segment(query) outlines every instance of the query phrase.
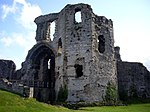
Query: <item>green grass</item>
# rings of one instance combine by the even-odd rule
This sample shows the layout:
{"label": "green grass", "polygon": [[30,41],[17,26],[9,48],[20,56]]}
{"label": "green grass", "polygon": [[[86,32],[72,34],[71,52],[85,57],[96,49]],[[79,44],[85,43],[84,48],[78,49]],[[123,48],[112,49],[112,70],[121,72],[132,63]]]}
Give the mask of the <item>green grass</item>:
{"label": "green grass", "polygon": [[96,107],[87,107],[82,109],[81,107],[82,110],[90,112],[90,111],[93,112],[150,112],[150,103],[148,104],[136,104],[125,106],[110,106]]}
{"label": "green grass", "polygon": [[63,107],[55,106],[50,105],[42,103],[39,102],[34,99],[23,98],[18,95],[1,90],[0,91],[0,112],[150,112],[150,103],[142,104],[133,104],[126,106],[112,106],[94,107],[87,107],[81,108],[78,110],[71,110]]}
{"label": "green grass", "polygon": [[1,90],[0,91],[0,112],[60,112],[58,111],[65,112],[70,112],[70,110],[66,108],[54,106],[42,103],[39,102],[34,99],[31,98],[31,99],[21,97],[18,95],[11,93]]}

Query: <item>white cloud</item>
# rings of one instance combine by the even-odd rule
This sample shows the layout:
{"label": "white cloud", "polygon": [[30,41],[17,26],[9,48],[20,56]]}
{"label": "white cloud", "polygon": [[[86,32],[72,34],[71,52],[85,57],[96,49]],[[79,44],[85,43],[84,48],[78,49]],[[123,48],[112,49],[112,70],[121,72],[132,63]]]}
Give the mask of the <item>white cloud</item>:
{"label": "white cloud", "polygon": [[29,33],[25,35],[17,33],[13,34],[14,45],[15,44],[16,44],[21,47],[22,47],[24,51],[24,55],[27,55],[28,50],[32,48],[31,47],[35,44],[35,39],[33,37],[35,36],[35,32],[27,32]]}
{"label": "white cloud", "polygon": [[24,4],[24,5],[21,12],[19,19],[18,17],[18,22],[24,27],[30,29],[32,29],[34,26],[35,25],[34,20],[36,17],[42,14],[42,12],[39,6],[35,5],[31,5],[30,3],[28,3]]}
{"label": "white cloud", "polygon": [[13,39],[9,37],[4,37],[0,39],[0,40],[6,47],[10,46],[13,42]]}
{"label": "white cloud", "polygon": [[[38,16],[42,14],[42,12],[39,6],[25,1],[26,0],[14,0],[12,6],[5,5],[7,4],[2,5],[2,14],[3,12],[2,18],[3,20],[7,17],[9,13],[13,13],[16,15],[14,15],[16,18],[16,22],[20,24],[25,28],[29,29],[33,29],[35,24],[34,23],[34,19]],[[16,9],[21,10],[20,12],[15,14],[15,12],[18,10]],[[19,6],[20,3],[23,6]]]}
{"label": "white cloud", "polygon": [[24,47],[26,44],[27,43],[26,38],[25,38],[20,34],[15,34],[15,38],[14,38],[16,43],[22,47]]}
{"label": "white cloud", "polygon": [[26,0],[14,0],[15,3],[25,4],[24,5],[26,4]]}
{"label": "white cloud", "polygon": [[15,13],[17,8],[16,5],[16,3],[14,1],[12,6],[4,5],[6,4],[2,5],[1,9],[2,7],[2,12],[3,14],[2,19],[4,20],[7,16],[9,13]]}
{"label": "white cloud", "polygon": [[[24,61],[21,59],[25,59],[26,55],[27,55],[28,51],[35,43],[35,26],[34,19],[38,16],[42,14],[42,12],[39,6],[35,4],[32,4],[28,2],[25,0],[13,0],[13,4],[11,5],[5,5],[7,4],[2,5],[2,19],[5,20],[9,14],[13,14],[10,16],[15,19],[15,23],[21,25],[19,26],[22,30],[22,32],[19,28],[19,31],[18,32],[13,30],[13,28],[9,33],[5,31],[3,33],[1,30],[0,35],[0,43],[6,47],[10,47],[15,45],[16,46],[22,50],[21,55],[23,52],[23,57],[18,56],[18,58],[12,56],[12,54],[10,54],[12,59],[14,60],[18,67],[21,63],[22,62]],[[2,57],[5,58],[10,59],[10,57]],[[18,49],[14,50],[17,51],[17,50]],[[3,30],[5,30],[4,28]],[[21,32],[20,34],[20,30]]]}
{"label": "white cloud", "polygon": [[28,51],[30,47],[31,48],[33,44],[34,46],[35,42],[34,38],[31,37],[34,37],[35,33],[33,32],[27,32],[29,33],[25,35],[20,33],[15,33],[11,34],[8,36],[3,36],[0,40],[0,42],[6,46],[7,47],[11,47],[11,45],[17,45],[18,47],[22,47],[25,51],[25,53],[27,49]]}
{"label": "white cloud", "polygon": [[[0,40],[0,44],[6,46],[4,47],[9,47],[10,50],[9,51],[14,50],[15,51],[14,54],[16,55],[11,54],[8,53],[10,52],[8,52],[7,56],[4,52],[4,54],[0,54],[0,58],[11,60],[12,60],[16,63],[17,67],[18,70],[21,66],[20,66],[21,64],[24,60],[27,55],[28,52],[32,47],[35,43],[35,39],[33,37],[35,36],[35,32],[29,32],[25,35],[21,33],[14,33],[6,36],[5,37],[3,33],[3,37]],[[16,49],[12,49],[10,48],[14,46],[18,47]],[[17,49],[18,48],[23,50],[19,52],[18,54]],[[18,57],[18,59],[16,56],[17,53]],[[1,34],[0,32],[0,36],[2,36]],[[20,53],[21,55],[21,56],[19,55]]]}

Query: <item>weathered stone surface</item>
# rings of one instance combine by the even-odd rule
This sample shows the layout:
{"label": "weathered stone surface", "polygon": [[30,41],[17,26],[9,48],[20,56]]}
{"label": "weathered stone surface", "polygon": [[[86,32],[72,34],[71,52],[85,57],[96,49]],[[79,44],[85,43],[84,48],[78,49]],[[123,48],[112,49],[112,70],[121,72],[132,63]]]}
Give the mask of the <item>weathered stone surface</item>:
{"label": "weathered stone surface", "polygon": [[[108,19],[103,16],[99,16],[93,13],[90,5],[86,4],[81,4],[71,5],[69,4],[63,9],[58,13],[52,13],[45,15],[40,16],[35,19],[35,23],[37,24],[36,39],[35,37],[37,43],[30,49],[26,58],[25,62],[22,63],[22,68],[14,73],[13,65],[12,63],[9,70],[9,66],[3,67],[0,70],[2,71],[0,75],[3,78],[18,80],[17,83],[21,83],[24,85],[20,91],[23,95],[24,88],[27,87],[28,88],[26,92],[27,96],[34,97],[40,101],[53,103],[54,101],[58,100],[58,93],[61,97],[60,93],[65,92],[65,100],[71,103],[82,101],[89,102],[97,102],[102,101],[106,94],[108,83],[112,83],[117,88],[118,83],[119,95],[126,94],[132,97],[135,90],[138,97],[150,97],[150,74],[147,70],[142,64],[138,63],[125,62],[121,60],[120,51],[120,47],[114,47],[113,24],[112,20]],[[50,29],[52,22],[55,22],[55,30],[54,37],[55,38],[51,39],[50,34],[51,33]],[[4,81],[0,81],[0,86],[10,91],[14,91],[15,89],[9,87]],[[76,19],[76,15],[79,11],[81,15],[81,20],[79,23]],[[18,84],[15,86],[17,92],[20,88],[19,85]],[[3,68],[8,70],[4,70],[6,73],[3,73]],[[12,85],[16,83],[11,81]]]}
{"label": "weathered stone surface", "polygon": [[125,98],[127,97],[125,96],[132,97],[137,97],[146,98],[150,98],[150,73],[142,63],[134,62],[129,62],[121,61],[120,53],[118,52],[120,52],[120,48],[118,47],[117,46],[115,50],[117,61],[117,73],[118,83],[118,87],[120,98],[124,99]]}
{"label": "weathered stone surface", "polygon": [[33,91],[32,87],[23,86],[25,85],[23,83],[19,81],[15,81],[11,82],[8,80],[4,78],[1,78],[0,81],[0,89],[6,90],[11,92],[16,93],[25,97],[33,97]]}
{"label": "weathered stone surface", "polygon": [[21,80],[22,74],[20,68],[18,71],[17,69],[13,75],[12,74],[11,80]]}
{"label": "weathered stone surface", "polygon": [[0,78],[2,78],[11,79],[15,72],[16,66],[14,62],[10,60],[0,60]]}
{"label": "weathered stone surface", "polygon": [[116,46],[118,47],[115,47],[115,57],[117,61],[123,61],[121,60],[120,51],[120,47]]}
{"label": "weathered stone surface", "polygon": [[134,62],[117,62],[118,81],[119,90],[120,96],[123,97],[123,96],[120,95],[125,95],[126,94],[128,96],[149,98],[148,97],[150,98],[150,73],[143,64]]}
{"label": "weathered stone surface", "polygon": [[[34,22],[37,24],[36,39],[37,43],[29,52],[21,70],[23,75],[22,80],[32,80],[30,81],[36,80],[45,82],[49,83],[50,89],[49,87],[50,93],[54,94],[55,100],[57,99],[57,95],[61,87],[67,86],[68,92],[68,97],[66,100],[70,102],[86,101],[89,102],[102,101],[107,87],[107,82],[112,82],[116,84],[116,62],[114,56],[114,46],[113,29],[113,25],[112,21],[103,16],[98,16],[93,13],[90,5],[84,4],[77,4],[75,5],[68,5],[58,13],[54,13],[37,17]],[[55,27],[54,40],[50,39],[50,26],[53,21],[55,21]],[[81,12],[81,22],[77,22],[75,16],[77,12]],[[47,94],[46,92],[40,93],[41,89],[36,88],[37,93],[36,92],[35,97],[39,97],[36,94]],[[44,99],[49,96],[43,95],[42,98],[37,99]],[[50,64],[50,69],[48,68]],[[45,89],[41,91],[46,91]]]}

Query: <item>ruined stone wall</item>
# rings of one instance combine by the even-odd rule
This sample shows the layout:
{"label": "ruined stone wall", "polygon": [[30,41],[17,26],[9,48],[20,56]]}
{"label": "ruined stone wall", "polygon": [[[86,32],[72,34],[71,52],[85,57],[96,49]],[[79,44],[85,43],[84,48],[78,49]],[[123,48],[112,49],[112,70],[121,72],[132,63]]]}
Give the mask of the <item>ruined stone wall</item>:
{"label": "ruined stone wall", "polygon": [[53,46],[55,50],[57,55],[56,54],[55,60],[56,58],[55,63],[55,74],[56,72],[55,76],[56,80],[55,87],[56,94],[56,98],[57,100],[57,96],[60,88],[65,86],[67,84],[66,79],[67,81],[67,70],[66,72],[67,67],[66,62],[67,64],[66,51],[66,39],[65,41],[66,33],[66,14],[68,14],[64,11],[67,9],[62,9],[62,11],[60,12],[57,20],[55,20],[55,30],[53,42]]}
{"label": "ruined stone wall", "polygon": [[16,68],[16,66],[14,62],[10,60],[0,60],[0,78],[14,79],[13,78]]}
{"label": "ruined stone wall", "polygon": [[[94,14],[93,13],[92,22],[92,59],[91,70],[92,72],[90,76],[92,87],[94,88],[94,91],[92,92],[96,95],[94,96],[100,96],[96,98],[99,100],[103,100],[102,98],[106,97],[105,96],[106,89],[107,85],[109,82],[112,83],[117,86],[116,67],[116,61],[114,57],[114,44],[113,29],[113,25],[112,21],[103,16],[98,16]],[[95,94],[94,92],[95,91]]]}
{"label": "ruined stone wall", "polygon": [[147,69],[142,63],[134,62],[130,62],[122,61],[120,55],[120,48],[118,47],[115,48],[115,53],[117,61],[117,73],[118,85],[119,95],[121,99],[122,100],[126,100],[127,97],[137,97],[146,98],[150,98],[150,73]]}
{"label": "ruined stone wall", "polygon": [[20,73],[16,72],[16,66],[14,62],[10,60],[0,60],[0,89],[6,90],[11,92],[19,94],[23,96],[26,94],[26,96],[29,96],[30,98],[30,91],[29,89],[31,88],[28,88],[24,87],[23,83],[20,83]]}
{"label": "ruined stone wall", "polygon": [[146,98],[150,97],[150,73],[143,64],[135,62],[125,62],[119,61],[121,62],[117,62],[118,81],[119,93],[121,98],[122,98],[126,96],[137,97]]}
{"label": "ruined stone wall", "polygon": [[[67,101],[75,102],[78,101],[93,101],[94,99],[91,100],[89,96],[87,91],[86,93],[85,86],[90,83],[89,79],[90,73],[90,63],[92,55],[91,51],[92,47],[92,41],[91,20],[92,8],[88,5],[80,4],[76,5],[71,5],[67,7],[66,18],[66,38],[65,36],[66,42],[66,52],[67,62],[67,66],[68,90],[68,97]],[[75,16],[77,12],[80,12],[81,14],[81,22],[77,22]]]}
{"label": "ruined stone wall", "polygon": [[120,48],[121,47],[117,46],[115,48],[115,59],[118,61],[122,61],[120,54]]}
{"label": "ruined stone wall", "polygon": [[18,94],[25,97],[33,97],[33,88],[31,87],[24,86],[24,85],[21,81],[17,80],[12,82],[6,79],[2,78],[0,80],[0,89],[8,91],[14,93]]}
{"label": "ruined stone wall", "polygon": [[[85,101],[89,102],[102,101],[105,96],[106,89],[109,82],[116,84],[116,62],[114,56],[114,47],[113,26],[112,21],[102,16],[98,16],[93,13],[90,5],[84,4],[78,4],[74,5],[68,5],[58,13],[53,13],[37,17],[34,22],[37,24],[36,39],[37,43],[29,52],[26,58],[26,62],[23,62],[21,72],[23,76],[21,79],[24,80],[33,80],[37,79],[41,81],[47,81],[41,78],[49,79],[51,74],[45,73],[45,68],[47,68],[47,63],[43,64],[45,59],[53,57],[54,54],[55,60],[55,66],[51,66],[55,68],[55,76],[53,76],[55,79],[55,85],[54,83],[55,89],[56,99],[61,87],[62,88],[67,87],[67,101],[72,102]],[[55,31],[53,41],[50,36],[50,32],[51,22],[55,22]],[[80,16],[81,21],[77,21],[76,14],[80,12],[81,18]],[[48,93],[41,93],[46,95]],[[38,93],[38,87],[37,90]]]}
{"label": "ruined stone wall", "polygon": [[[63,80],[64,85],[66,84],[68,88],[68,97],[67,101],[75,102],[78,101],[86,101],[90,102],[97,101],[103,101],[102,97],[106,96],[105,95],[105,92],[107,85],[108,82],[114,82],[116,85],[116,69],[115,65],[116,65],[114,58],[114,49],[113,30],[112,21],[104,17],[99,17],[94,14],[90,6],[85,4],[79,4],[75,5],[68,5],[61,11],[57,21],[57,24],[60,29],[58,31],[55,38],[54,37],[54,48],[58,48],[59,47],[55,45],[58,45],[58,39],[61,38],[62,42],[62,54],[61,54],[57,57],[56,58],[56,68],[59,68],[59,73],[58,71],[60,77],[63,76],[62,80]],[[105,51],[103,54],[98,52],[98,37],[99,35],[103,35],[105,39]],[[77,22],[75,16],[77,12],[81,12],[81,22]],[[96,26],[100,28],[101,29],[95,29]],[[63,62],[63,66],[61,68],[60,64],[61,66]],[[79,71],[81,73],[76,73]],[[61,82],[60,79],[59,82]]]}
{"label": "ruined stone wall", "polygon": [[[22,63],[22,68],[15,72],[15,65],[12,61],[0,60],[0,77],[2,78],[22,80],[20,81],[24,83],[20,86],[21,83],[14,83],[7,81],[0,80],[0,87],[10,91],[15,92],[22,94],[24,93],[24,85],[28,88],[26,93],[30,96],[37,98],[40,101],[49,102],[59,100],[58,96],[61,91],[66,91],[66,97],[65,101],[72,102],[86,101],[87,102],[95,102],[104,100],[106,94],[108,83],[112,83],[116,88],[118,83],[118,87],[120,96],[124,97],[124,93],[128,96],[138,95],[136,96],[140,97],[150,97],[150,74],[148,70],[140,63],[136,63],[126,62],[122,61],[120,55],[119,47],[114,47],[113,24],[112,20],[108,19],[103,16],[99,16],[93,13],[90,5],[86,4],[82,4],[70,5],[70,4],[65,6],[59,13],[52,13],[45,15],[40,16],[35,19],[35,23],[37,24],[36,37],[36,44],[29,51],[27,56],[25,62]],[[51,33],[51,26],[52,22],[55,22],[55,30],[54,37],[52,40]],[[80,12],[80,16],[81,21],[77,21],[76,14]]]}

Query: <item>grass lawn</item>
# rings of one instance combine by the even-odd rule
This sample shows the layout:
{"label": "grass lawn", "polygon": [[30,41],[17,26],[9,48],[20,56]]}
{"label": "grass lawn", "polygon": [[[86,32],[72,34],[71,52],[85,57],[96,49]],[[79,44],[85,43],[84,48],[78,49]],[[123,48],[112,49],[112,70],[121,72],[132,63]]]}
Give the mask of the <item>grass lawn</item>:
{"label": "grass lawn", "polygon": [[126,106],[110,106],[96,107],[90,107],[82,108],[80,109],[88,112],[150,112],[150,103],[146,104],[133,104]]}
{"label": "grass lawn", "polygon": [[0,91],[0,112],[150,112],[150,103],[144,104],[133,104],[126,106],[112,106],[94,107],[85,107],[78,110],[71,110],[63,107],[55,106],[50,105],[42,103],[39,102],[34,99],[26,99],[19,96],[15,94],[11,93],[1,90]]}

